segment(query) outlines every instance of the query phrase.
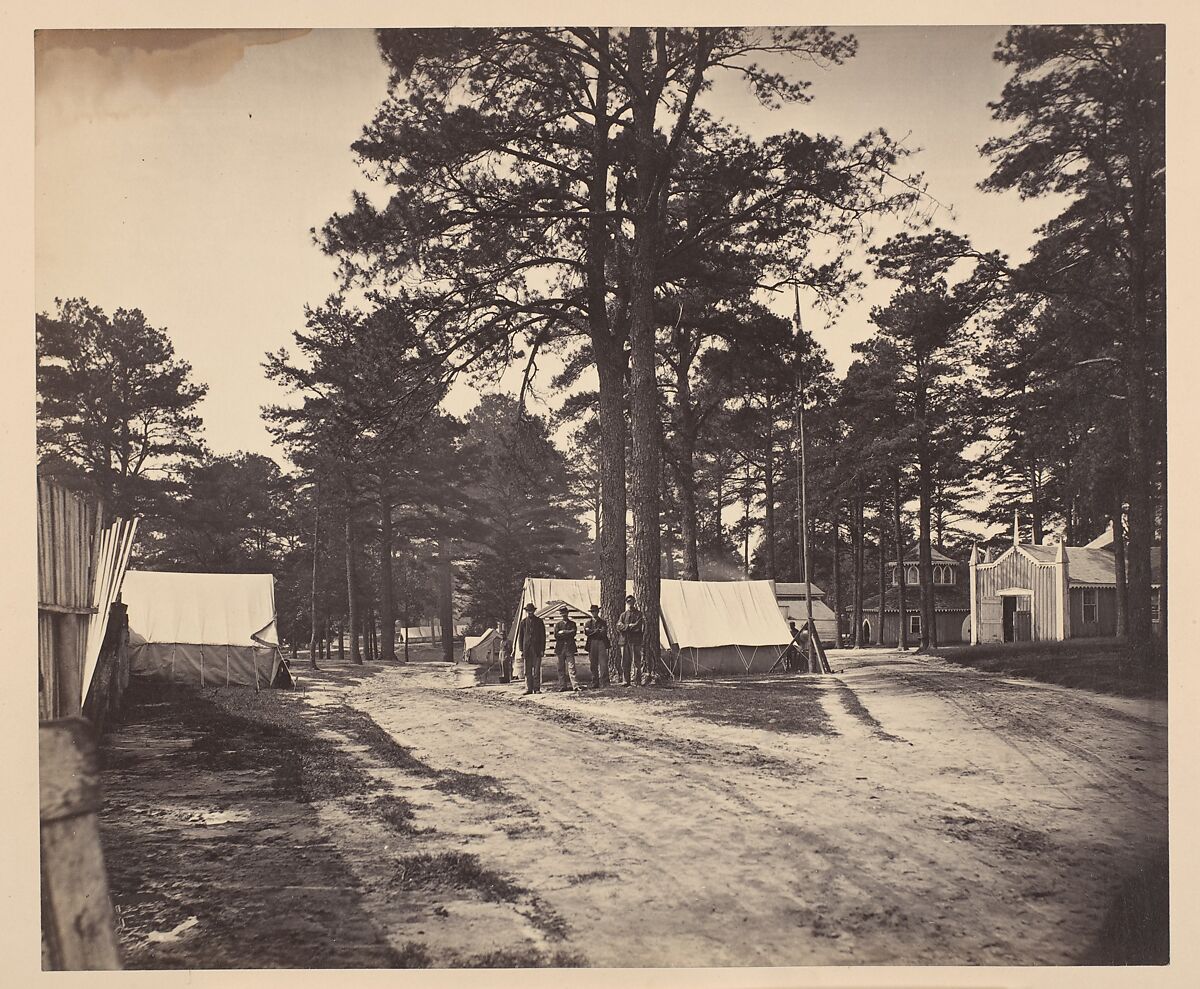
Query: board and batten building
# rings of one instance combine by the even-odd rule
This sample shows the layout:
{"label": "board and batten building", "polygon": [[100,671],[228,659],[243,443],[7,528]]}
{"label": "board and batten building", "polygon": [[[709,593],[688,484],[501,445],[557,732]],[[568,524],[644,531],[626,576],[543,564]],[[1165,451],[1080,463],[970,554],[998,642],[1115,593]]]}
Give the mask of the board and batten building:
{"label": "board and batten building", "polygon": [[[1045,545],[1019,542],[1019,526],[1014,522],[1013,544],[993,560],[973,548],[969,563],[971,644],[1022,641],[1059,641],[1071,638],[1116,636],[1116,565],[1110,532],[1085,546]],[[1152,619],[1156,632],[1159,626],[1158,594],[1161,581],[1161,548],[1151,547]]]}

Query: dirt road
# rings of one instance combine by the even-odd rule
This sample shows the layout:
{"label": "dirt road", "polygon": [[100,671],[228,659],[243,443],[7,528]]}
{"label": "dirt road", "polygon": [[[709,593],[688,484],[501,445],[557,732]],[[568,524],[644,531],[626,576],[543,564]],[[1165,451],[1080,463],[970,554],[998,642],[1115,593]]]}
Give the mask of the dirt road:
{"label": "dirt road", "polygon": [[[338,913],[345,898],[364,921],[355,936],[364,945],[328,964],[582,964],[594,966],[676,966],[862,964],[1069,964],[1093,958],[1110,906],[1125,881],[1160,862],[1166,846],[1166,708],[1162,701],[1131,701],[998,677],[900,654],[879,652],[834,658],[832,678],[783,677],[523,698],[517,685],[464,686],[463,669],[435,664],[334,670],[308,678],[283,702],[356,766],[375,797],[363,799],[361,783],[313,797],[305,826],[335,853],[339,878],[319,880],[340,898],[318,905]],[[236,800],[220,813],[259,816],[267,809]],[[313,900],[289,901],[289,916],[303,917]]]}
{"label": "dirt road", "polygon": [[821,680],[780,679],[726,689],[731,707],[745,691],[761,690],[781,699],[814,693],[826,718],[788,732],[720,723],[719,703],[689,704],[691,686],[631,698],[620,692],[526,698],[510,685],[459,689],[447,668],[389,669],[354,686],[314,685],[310,698],[340,695],[430,765],[488,774],[526,806],[528,824],[515,826],[508,808],[436,795],[418,810],[417,821],[463,840],[482,860],[532,890],[564,923],[565,941],[592,965],[765,965],[837,963],[1046,964],[1074,962],[1094,942],[1119,881],[1161,852],[1166,840],[1165,705],[1005,680],[890,652],[835,660],[838,675]]}

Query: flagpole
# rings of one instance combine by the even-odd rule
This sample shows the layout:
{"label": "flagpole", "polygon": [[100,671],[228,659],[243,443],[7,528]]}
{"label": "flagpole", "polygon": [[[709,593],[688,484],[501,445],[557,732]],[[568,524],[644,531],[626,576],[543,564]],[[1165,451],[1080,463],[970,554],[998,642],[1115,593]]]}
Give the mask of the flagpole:
{"label": "flagpole", "polygon": [[808,640],[807,648],[810,672],[821,672],[818,647],[815,642],[815,629],[812,610],[811,577],[808,531],[806,468],[805,401],[802,356],[803,333],[798,288],[795,284],[795,315],[797,378],[796,415],[799,432],[799,470],[798,475],[800,510],[800,539],[802,550],[807,618]]}

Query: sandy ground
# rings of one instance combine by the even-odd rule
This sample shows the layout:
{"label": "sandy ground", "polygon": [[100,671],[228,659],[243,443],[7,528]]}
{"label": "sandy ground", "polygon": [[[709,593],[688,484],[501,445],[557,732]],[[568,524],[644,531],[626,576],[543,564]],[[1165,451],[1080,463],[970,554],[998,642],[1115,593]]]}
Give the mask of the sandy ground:
{"label": "sandy ground", "polygon": [[783,685],[817,690],[835,734],[810,735],[722,725],[625,698],[619,690],[581,697],[555,693],[527,699],[513,685],[463,689],[449,668],[388,669],[349,688],[309,683],[311,700],[336,692],[430,764],[489,774],[533,810],[529,828],[512,833],[489,806],[439,799],[424,805],[417,821],[463,839],[479,857],[537,893],[569,930],[565,940],[592,965],[975,964],[1050,964],[1076,961],[1096,937],[1118,884],[1166,847],[1166,703],[1124,700],[996,677],[896,653],[836,657],[834,677]]}
{"label": "sandy ground", "polygon": [[[311,928],[312,886],[324,913],[353,918],[331,964],[484,964],[515,963],[653,966],[876,964],[1072,964],[1090,956],[1121,884],[1164,855],[1167,823],[1166,702],[1127,700],[995,676],[891,651],[833,655],[834,677],[764,677],[754,681],[523,697],[519,685],[476,685],[464,668],[430,663],[302,675],[295,707],[368,773],[376,790],[399,797],[412,811],[411,827],[399,834],[366,813],[353,795],[291,805],[274,817],[262,798],[226,799],[216,819],[181,816],[177,829],[277,828],[309,854],[281,883],[288,917]],[[396,863],[413,854],[468,854],[518,892],[504,897],[395,882]],[[180,963],[162,944],[188,940],[185,912],[141,924],[133,947],[148,964]],[[361,711],[419,761],[396,765],[345,725]],[[731,723],[722,714],[754,698],[773,704],[758,727]],[[220,955],[225,964],[252,964],[226,936]],[[194,787],[179,798],[188,807],[202,806]],[[115,813],[130,805],[116,780]],[[117,877],[115,896],[134,902]],[[137,748],[128,734],[113,745]],[[293,951],[291,964],[313,964]]]}

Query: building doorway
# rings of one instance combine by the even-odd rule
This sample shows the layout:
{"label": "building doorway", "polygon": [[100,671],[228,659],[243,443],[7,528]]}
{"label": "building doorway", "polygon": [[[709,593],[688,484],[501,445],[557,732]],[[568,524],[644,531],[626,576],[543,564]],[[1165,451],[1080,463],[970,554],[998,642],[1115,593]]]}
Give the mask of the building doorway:
{"label": "building doorway", "polygon": [[1003,597],[1003,641],[1008,642],[1028,641],[1032,640],[1031,603],[1031,595],[1023,595],[1008,594]]}

